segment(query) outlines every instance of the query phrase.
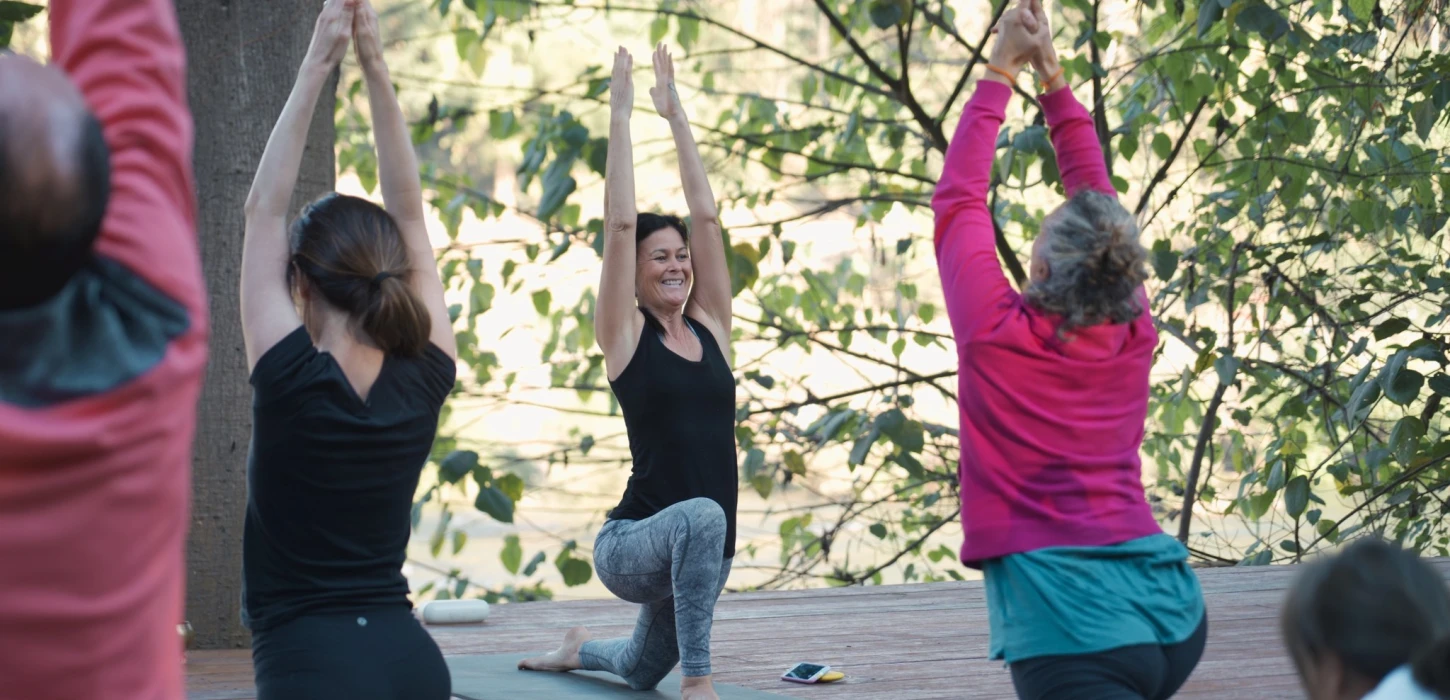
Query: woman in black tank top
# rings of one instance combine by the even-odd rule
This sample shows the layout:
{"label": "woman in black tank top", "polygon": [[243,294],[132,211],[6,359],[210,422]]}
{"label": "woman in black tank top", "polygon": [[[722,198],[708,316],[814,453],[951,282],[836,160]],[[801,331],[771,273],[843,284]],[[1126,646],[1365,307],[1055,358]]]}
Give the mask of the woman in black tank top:
{"label": "woman in black tank top", "polygon": [[611,123],[606,171],[604,263],[594,325],[611,383],[624,415],[634,466],[624,494],[596,539],[594,560],[601,581],[618,597],[643,605],[632,637],[593,641],[584,627],[571,630],[560,650],[520,663],[520,668],[551,671],[602,670],[621,675],[634,689],[653,689],[679,662],[684,699],[716,698],[710,675],[709,640],[714,604],[727,579],[734,552],[737,480],[734,428],[735,387],[729,350],[732,292],[716,207],[700,155],[674,85],[672,59],[662,44],[654,54],[656,86],[649,91],[658,113],[669,122],[676,144],[685,196],[694,230],[693,246],[686,226],[678,217],[636,213],[629,125],[633,100],[632,59],[622,47],[615,57],[611,89]]}
{"label": "woman in black tank top", "polygon": [[[241,274],[241,317],[253,388],[253,427],[248,466],[248,497],[243,536],[243,621],[251,630],[258,700],[448,700],[451,676],[437,646],[411,613],[408,583],[402,572],[409,535],[412,500],[435,434],[440,410],[455,382],[456,344],[426,228],[418,171],[410,136],[383,60],[376,15],[366,0],[327,0],[296,83],[265,148],[248,200]],[[362,198],[328,194],[307,206],[288,231],[286,218],[314,108],[329,76],[344,56],[352,38],[369,95],[384,208]]]}

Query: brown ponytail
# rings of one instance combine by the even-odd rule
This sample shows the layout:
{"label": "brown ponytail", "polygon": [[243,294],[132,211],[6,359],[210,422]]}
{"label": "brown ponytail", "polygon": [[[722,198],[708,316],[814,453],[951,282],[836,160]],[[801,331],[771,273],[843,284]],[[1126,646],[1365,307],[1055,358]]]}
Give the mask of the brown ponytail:
{"label": "brown ponytail", "polygon": [[295,284],[298,273],[330,304],[348,314],[360,334],[390,355],[419,356],[427,346],[432,324],[427,309],[409,283],[412,271],[407,248],[395,221],[385,210],[366,199],[331,193],[308,205],[291,227],[292,265],[288,269],[289,282]]}

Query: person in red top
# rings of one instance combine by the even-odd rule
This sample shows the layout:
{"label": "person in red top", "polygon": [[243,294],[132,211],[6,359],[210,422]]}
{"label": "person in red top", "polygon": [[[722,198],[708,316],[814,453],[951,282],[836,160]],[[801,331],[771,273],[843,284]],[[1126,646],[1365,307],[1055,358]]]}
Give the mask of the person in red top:
{"label": "person in red top", "polygon": [[[1040,0],[1027,0],[1004,13],[989,63],[957,125],[932,202],[938,267],[959,357],[960,477],[963,563],[983,570],[990,629],[989,657],[1008,662],[1019,699],[1163,700],[1175,694],[1195,667],[1207,641],[1203,596],[1182,544],[1163,532],[1145,498],[1139,454],[1148,407],[1149,374],[1158,339],[1143,288],[1146,255],[1133,217],[1116,199],[1091,116],[1074,97],[1057,60]],[[1011,287],[997,259],[988,196],[998,135],[1018,72],[1031,62],[1046,88],[1039,101],[1068,198],[1045,217],[1033,244],[1030,279],[1020,294]]]}
{"label": "person in red top", "polygon": [[48,8],[53,64],[46,66],[16,55],[0,56],[0,551],[0,697],[28,700],[170,700],[183,698],[183,655],[177,627],[184,614],[184,546],[189,510],[191,444],[206,352],[207,311],[195,229],[191,115],[187,106],[184,50],[172,3],[165,0],[54,0]]}

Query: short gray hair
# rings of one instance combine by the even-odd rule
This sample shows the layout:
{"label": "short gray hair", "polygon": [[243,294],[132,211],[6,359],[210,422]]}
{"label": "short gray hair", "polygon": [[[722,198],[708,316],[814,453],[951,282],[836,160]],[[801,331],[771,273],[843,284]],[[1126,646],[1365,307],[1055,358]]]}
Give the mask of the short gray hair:
{"label": "short gray hair", "polygon": [[1030,284],[1023,296],[1036,308],[1062,316],[1060,333],[1103,323],[1127,323],[1139,317],[1144,310],[1136,292],[1147,277],[1147,252],[1139,241],[1139,230],[1131,214],[1112,195],[1088,190],[1077,193],[1062,207],[1046,219],[1041,234],[1044,238],[1042,253],[1049,269],[1047,279]]}

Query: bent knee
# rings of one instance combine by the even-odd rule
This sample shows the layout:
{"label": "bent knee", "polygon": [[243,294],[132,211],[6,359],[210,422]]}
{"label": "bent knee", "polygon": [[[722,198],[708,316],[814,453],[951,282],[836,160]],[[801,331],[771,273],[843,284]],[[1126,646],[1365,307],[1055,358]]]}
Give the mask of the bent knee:
{"label": "bent knee", "polygon": [[722,534],[727,526],[727,519],[723,508],[714,500],[704,497],[699,497],[680,502],[677,506],[691,526],[693,531],[708,531],[719,530]]}

